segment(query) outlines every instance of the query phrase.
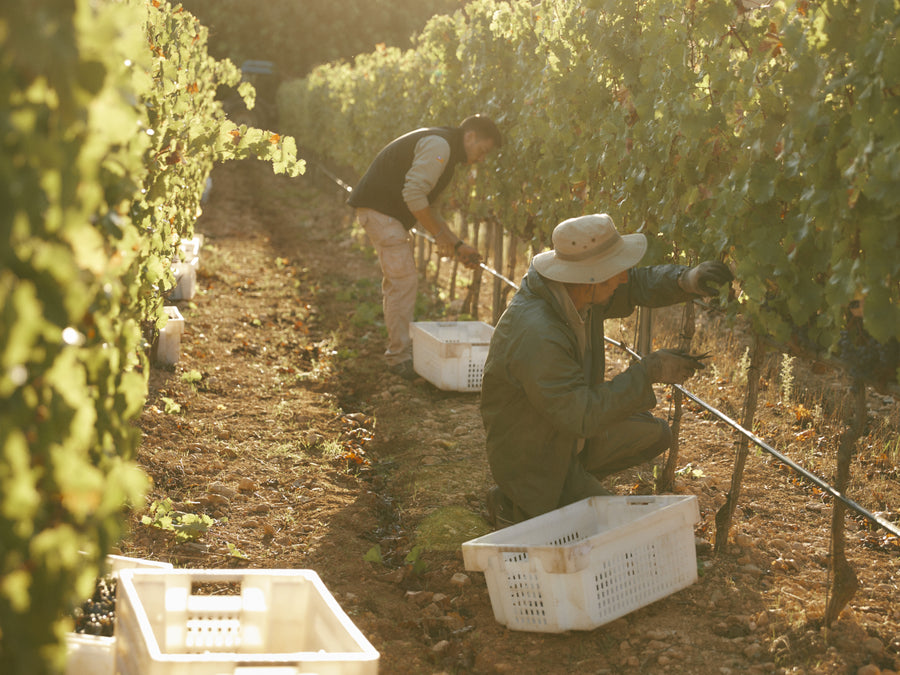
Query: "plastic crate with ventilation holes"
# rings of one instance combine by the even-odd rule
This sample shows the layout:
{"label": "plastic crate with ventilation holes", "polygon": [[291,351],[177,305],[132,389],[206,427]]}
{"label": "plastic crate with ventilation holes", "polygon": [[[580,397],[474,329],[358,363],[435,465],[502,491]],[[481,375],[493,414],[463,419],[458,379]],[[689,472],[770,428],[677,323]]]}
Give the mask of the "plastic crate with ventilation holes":
{"label": "plastic crate with ventilation holes", "polygon": [[181,260],[173,262],[172,266],[176,284],[169,297],[173,300],[190,300],[194,298],[197,288],[197,276],[199,269],[199,257],[203,239],[203,235],[197,235],[190,239],[182,239],[179,248],[179,256]]}
{"label": "plastic crate with ventilation holes", "polygon": [[475,321],[464,322],[413,322],[410,327],[413,355],[413,367],[418,374],[441,390],[468,392],[480,391],[484,367],[494,329],[487,323]]}
{"label": "plastic crate with ventilation holes", "polygon": [[592,497],[462,544],[465,569],[484,573],[496,621],[514,630],[555,633],[570,630],[591,630],[689,586],[697,580],[694,526],[700,519],[696,496],[663,495]]}
{"label": "plastic crate with ventilation holes", "polygon": [[159,332],[155,346],[155,360],[159,365],[170,366],[175,365],[180,358],[181,348],[181,338],[185,328],[185,321],[177,306],[171,305],[163,307],[168,319],[166,324]]}
{"label": "plastic crate with ventilation holes", "polygon": [[164,573],[142,570],[121,571],[117,596],[117,626],[116,659],[117,673],[127,675],[376,675],[380,656],[338,604],[315,572],[308,570],[273,569],[179,569]]}
{"label": "plastic crate with ventilation holes", "polygon": [[[110,637],[71,632],[66,635],[67,653],[66,675],[112,675],[114,671],[114,658],[116,635]],[[107,573],[117,579],[122,569],[135,568],[170,569],[174,567],[169,563],[115,555],[106,556]]]}

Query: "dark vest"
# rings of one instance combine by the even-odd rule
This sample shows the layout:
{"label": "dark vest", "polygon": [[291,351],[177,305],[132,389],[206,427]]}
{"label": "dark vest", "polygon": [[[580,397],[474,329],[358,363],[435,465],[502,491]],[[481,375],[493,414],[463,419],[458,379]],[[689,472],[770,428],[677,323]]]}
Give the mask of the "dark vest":
{"label": "dark vest", "polygon": [[409,230],[417,222],[403,199],[402,193],[407,173],[412,165],[416,145],[423,136],[436,135],[447,140],[450,146],[450,156],[437,183],[428,195],[429,204],[433,204],[452,178],[456,164],[466,161],[462,129],[446,127],[434,127],[415,130],[395,139],[381,150],[349,197],[348,204],[356,208],[369,208],[397,219]]}

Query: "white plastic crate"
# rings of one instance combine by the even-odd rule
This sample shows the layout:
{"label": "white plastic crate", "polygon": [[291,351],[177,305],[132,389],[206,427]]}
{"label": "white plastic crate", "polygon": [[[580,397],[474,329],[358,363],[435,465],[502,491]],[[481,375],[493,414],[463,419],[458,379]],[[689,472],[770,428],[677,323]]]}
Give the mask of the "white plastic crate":
{"label": "white plastic crate", "polygon": [[562,632],[568,630],[591,630],[692,584],[697,578],[696,554],[693,527],[700,519],[696,496],[663,495],[653,496],[592,497],[462,544],[465,569],[484,572],[496,620],[512,629],[539,632]]}
{"label": "white plastic crate", "polygon": [[190,239],[182,238],[178,249],[182,252],[184,260],[191,260],[199,256],[203,241],[203,235],[197,234]]}
{"label": "white plastic crate", "polygon": [[414,370],[421,376],[442,390],[471,392],[480,390],[484,367],[494,329],[487,322],[413,322],[410,331],[412,342]]}
{"label": "white plastic crate", "polygon": [[170,295],[172,300],[192,300],[196,293],[196,286],[197,272],[199,265],[199,258],[196,256],[184,262],[176,262],[172,265],[176,283]]}
{"label": "white plastic crate", "polygon": [[161,573],[144,570],[129,570],[121,572],[117,594],[117,617],[116,668],[120,675],[325,675],[376,675],[379,655],[340,607],[314,571],[306,570],[249,569],[245,570],[184,570]]}
{"label": "white plastic crate", "polygon": [[71,632],[66,635],[67,657],[65,675],[111,675],[115,674],[114,661],[115,637],[97,636]]}
{"label": "white plastic crate", "polygon": [[[66,675],[114,675],[114,654],[116,637],[97,636],[72,632],[67,634],[67,654]],[[117,577],[121,569],[137,568],[172,569],[172,565],[168,563],[114,555],[109,555],[106,559],[108,574]]]}
{"label": "white plastic crate", "polygon": [[176,284],[172,290],[170,296],[172,300],[192,300],[196,293],[196,281],[199,268],[199,257],[203,239],[203,235],[196,235],[191,239],[183,238],[178,248],[180,260],[173,262],[172,266]]}
{"label": "white plastic crate", "polygon": [[165,306],[164,310],[168,317],[168,322],[159,332],[157,343],[156,358],[157,362],[164,365],[174,365],[180,357],[180,344],[185,322],[183,317],[176,306]]}

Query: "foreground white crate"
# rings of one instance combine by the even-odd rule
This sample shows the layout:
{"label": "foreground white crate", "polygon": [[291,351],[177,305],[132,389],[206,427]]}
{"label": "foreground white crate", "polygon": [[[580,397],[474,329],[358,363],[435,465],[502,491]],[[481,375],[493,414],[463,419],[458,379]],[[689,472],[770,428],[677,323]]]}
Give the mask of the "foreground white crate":
{"label": "foreground white crate", "polygon": [[184,319],[176,306],[165,306],[164,310],[168,317],[168,323],[160,330],[157,342],[156,361],[164,365],[174,365],[180,357],[181,336],[184,330]]}
{"label": "foreground white crate", "polygon": [[[66,675],[113,675],[116,637],[96,636],[72,632],[67,634],[67,656]],[[108,555],[106,559],[109,574],[117,578],[121,569],[141,568],[162,569],[172,569],[172,564],[143,559],[112,555]]]}
{"label": "foreground white crate", "polygon": [[[340,607],[315,572],[308,570],[184,570],[161,573],[143,570],[122,571],[117,592],[117,617],[116,668],[121,675],[325,675],[373,675],[377,672],[379,655]],[[215,594],[199,594],[198,584],[217,584]]]}
{"label": "foreground white crate", "polygon": [[440,389],[467,392],[480,390],[484,367],[494,328],[485,322],[415,322],[411,324],[410,331],[413,353],[413,366],[417,373]]}
{"label": "foreground white crate", "polygon": [[696,555],[693,527],[700,519],[696,496],[663,495],[655,496],[592,497],[462,544],[465,569],[484,572],[496,620],[514,630],[549,632],[593,629],[692,584],[697,578]]}
{"label": "foreground white crate", "polygon": [[65,675],[111,675],[115,674],[114,661],[115,637],[95,636],[71,632],[66,635],[67,657]]}

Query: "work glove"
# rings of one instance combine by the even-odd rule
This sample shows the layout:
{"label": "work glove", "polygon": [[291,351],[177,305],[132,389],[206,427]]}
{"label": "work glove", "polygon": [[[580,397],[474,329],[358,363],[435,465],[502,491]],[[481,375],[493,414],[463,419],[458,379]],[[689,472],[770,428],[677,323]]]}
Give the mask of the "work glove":
{"label": "work glove", "polygon": [[705,261],[683,273],[679,278],[678,282],[683,291],[700,296],[709,296],[718,294],[718,289],[712,285],[720,285],[731,282],[734,278],[730,270],[724,263],[717,261]]}
{"label": "work glove", "polygon": [[681,384],[690,377],[698,370],[706,366],[698,359],[679,351],[668,349],[661,349],[651,353],[642,360],[651,383],[676,384]]}

